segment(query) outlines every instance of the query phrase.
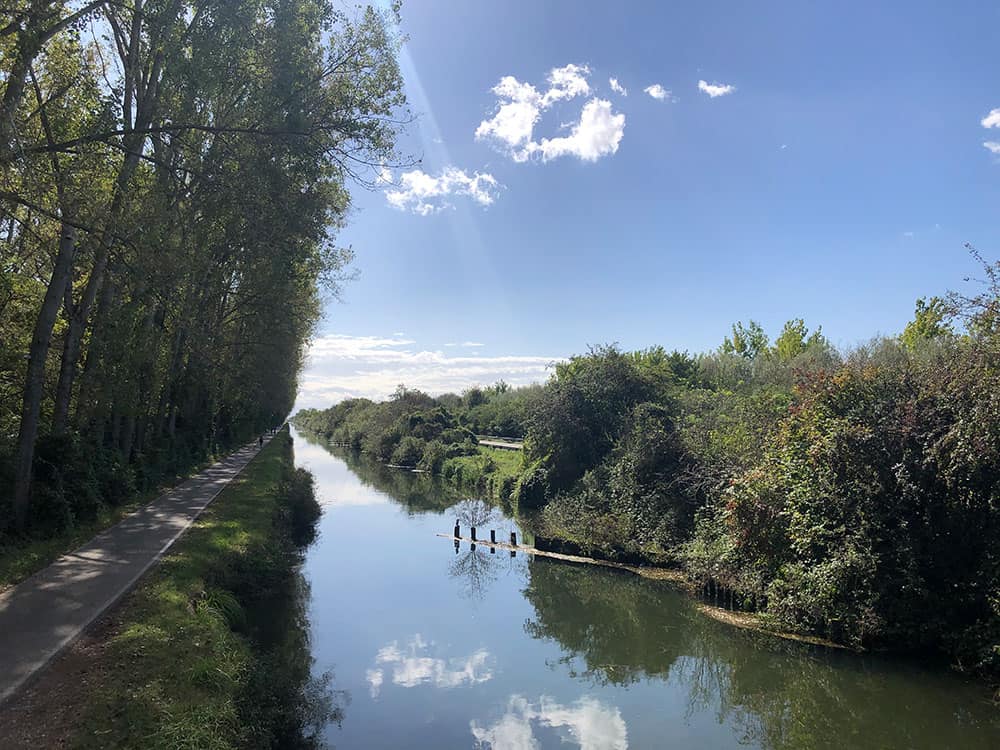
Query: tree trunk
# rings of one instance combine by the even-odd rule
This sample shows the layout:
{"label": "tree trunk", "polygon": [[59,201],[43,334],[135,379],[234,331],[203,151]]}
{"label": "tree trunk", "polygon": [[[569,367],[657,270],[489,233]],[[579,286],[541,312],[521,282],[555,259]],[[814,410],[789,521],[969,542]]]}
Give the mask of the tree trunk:
{"label": "tree trunk", "polygon": [[73,309],[66,335],[54,405],[52,427],[53,434],[61,434],[66,430],[73,387],[76,375],[82,340],[93,304],[104,280],[104,274],[108,260],[108,251],[106,243],[102,241],[94,266],[80,302]]}
{"label": "tree trunk", "polygon": [[[116,287],[112,284],[105,284],[102,288],[101,297],[97,306],[94,330],[80,376],[80,387],[73,422],[78,429],[95,426],[99,396],[97,390],[98,368],[104,363],[107,340],[106,322],[110,316],[111,310],[117,300]],[[100,418],[106,422],[109,414],[105,412]]]}
{"label": "tree trunk", "polygon": [[68,225],[62,224],[59,248],[53,270],[34,329],[29,354],[22,404],[22,413],[17,444],[17,455],[15,468],[14,509],[15,525],[18,531],[23,531],[26,523],[30,494],[35,443],[37,438],[47,355],[51,344],[51,336],[62,298],[70,280],[75,248],[76,230]]}
{"label": "tree trunk", "polygon": [[[110,256],[110,238],[102,235],[98,245],[92,270],[81,301],[77,304],[70,318],[62,359],[53,416],[53,431],[59,433],[65,430],[83,335],[86,331],[91,309],[103,283]],[[124,207],[124,194],[138,165],[142,138],[134,136],[126,139],[126,144],[131,147],[125,158],[117,179],[115,193],[108,211],[107,227],[115,227]]]}

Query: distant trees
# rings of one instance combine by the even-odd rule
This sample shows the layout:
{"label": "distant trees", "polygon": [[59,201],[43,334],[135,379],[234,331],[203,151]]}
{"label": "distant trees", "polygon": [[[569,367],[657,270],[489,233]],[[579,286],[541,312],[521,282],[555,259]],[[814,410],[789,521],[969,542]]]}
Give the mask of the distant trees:
{"label": "distant trees", "polygon": [[[29,527],[35,501],[43,496],[73,516],[75,498],[63,490],[66,466],[37,466],[39,440],[66,436],[86,467],[121,462],[141,486],[282,420],[293,404],[303,347],[319,314],[319,281],[334,293],[351,256],[331,239],[348,206],[347,181],[373,182],[372,169],[393,159],[402,97],[391,15],[367,7],[347,14],[323,0],[270,0],[262,4],[235,2],[216,7],[186,0],[70,2],[14,2],[0,36],[0,261],[0,468],[7,506],[0,529]],[[33,491],[36,477],[48,487]]]}

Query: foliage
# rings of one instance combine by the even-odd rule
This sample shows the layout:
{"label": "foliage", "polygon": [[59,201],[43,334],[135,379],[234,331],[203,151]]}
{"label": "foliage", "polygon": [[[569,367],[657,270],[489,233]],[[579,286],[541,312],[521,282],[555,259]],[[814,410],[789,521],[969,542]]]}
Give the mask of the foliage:
{"label": "foliage", "polygon": [[294,402],[305,346],[319,317],[321,293],[336,295],[353,256],[334,240],[350,208],[349,185],[374,185],[379,165],[400,163],[394,144],[398,127],[408,119],[396,57],[398,7],[341,9],[327,0],[238,1],[210,8],[191,1],[137,3],[20,3],[0,45],[0,390],[0,537],[61,534],[123,501],[281,424]]}
{"label": "foliage", "polygon": [[751,320],[745,327],[741,320],[732,326],[732,335],[724,339],[720,352],[726,354],[734,354],[751,361],[768,350],[769,340],[761,325],[757,321]]}
{"label": "foliage", "polygon": [[953,329],[948,319],[947,304],[941,298],[933,297],[929,301],[921,297],[916,301],[914,319],[908,323],[900,337],[903,344],[910,350],[916,350],[923,342],[953,334]]}

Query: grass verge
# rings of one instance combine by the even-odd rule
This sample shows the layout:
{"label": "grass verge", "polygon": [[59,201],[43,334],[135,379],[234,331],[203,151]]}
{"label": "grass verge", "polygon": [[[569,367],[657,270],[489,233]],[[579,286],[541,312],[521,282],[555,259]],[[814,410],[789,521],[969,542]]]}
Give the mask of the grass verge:
{"label": "grass verge", "polygon": [[444,479],[461,489],[472,489],[494,499],[505,503],[510,501],[516,483],[523,470],[523,457],[521,452],[489,448],[480,445],[476,454],[449,458],[444,461],[441,468],[441,474]]}
{"label": "grass verge", "polygon": [[[284,740],[298,729],[293,698],[306,691],[310,665],[306,638],[292,638],[299,648],[293,659],[286,653],[288,637],[276,646],[270,632],[288,633],[304,623],[301,608],[297,609],[299,544],[307,542],[320,509],[312,496],[312,475],[292,468],[291,437],[282,431],[223,492],[161,562],[119,606],[105,652],[100,681],[82,697],[81,719],[68,746],[80,748],[197,748],[205,750],[240,747],[309,746],[304,742]],[[290,621],[274,628],[275,611],[290,613]],[[294,673],[272,672],[277,663],[294,663]],[[278,599],[292,608],[275,606]],[[321,715],[324,724],[331,713]]]}

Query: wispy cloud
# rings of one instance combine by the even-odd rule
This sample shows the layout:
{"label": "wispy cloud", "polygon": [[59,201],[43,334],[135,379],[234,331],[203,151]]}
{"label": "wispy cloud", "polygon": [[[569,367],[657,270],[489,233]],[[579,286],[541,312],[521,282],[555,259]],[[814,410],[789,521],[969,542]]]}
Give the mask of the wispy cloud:
{"label": "wispy cloud", "polygon": [[996,155],[1000,155],[1000,142],[992,141],[983,142],[983,146],[992,153]]}
{"label": "wispy cloud", "polygon": [[613,91],[623,96],[627,96],[628,93],[626,88],[619,82],[617,78],[611,77],[609,80],[609,84],[612,90]]}
{"label": "wispy cloud", "polygon": [[714,98],[730,94],[736,90],[736,87],[732,85],[715,83],[711,84],[704,80],[699,80],[698,85],[698,89],[709,95],[709,97]]}
{"label": "wispy cloud", "polygon": [[578,121],[570,125],[570,135],[536,140],[534,132],[543,112],[559,102],[591,94],[591,88],[587,78],[591,72],[587,66],[571,64],[550,71],[547,78],[548,88],[542,93],[532,84],[520,81],[512,76],[504,76],[492,90],[499,100],[493,118],[481,121],[475,132],[476,139],[489,141],[517,162],[524,162],[534,157],[546,161],[562,156],[574,156],[585,161],[595,161],[603,156],[615,153],[623,136],[626,115],[613,112],[610,101],[594,97],[583,106]]}
{"label": "wispy cloud", "polygon": [[480,342],[472,341],[465,341],[463,342],[450,342],[445,344],[446,347],[478,348],[484,346],[484,344]]}
{"label": "wispy cloud", "polygon": [[1000,108],[994,108],[980,121],[983,128],[1000,128]]}
{"label": "wispy cloud", "polygon": [[645,87],[644,92],[654,99],[661,100],[672,99],[671,92],[658,83]]}
{"label": "wispy cloud", "polygon": [[388,203],[399,210],[408,211],[425,216],[453,206],[449,199],[453,196],[467,196],[480,206],[487,206],[493,203],[501,186],[491,174],[476,172],[470,175],[454,166],[448,166],[435,176],[418,169],[402,173],[398,183],[385,190]]}
{"label": "wispy cloud", "polygon": [[[488,356],[471,351],[449,353],[418,348],[412,339],[400,336],[351,336],[339,334],[331,334],[315,338],[310,349],[306,367],[300,379],[300,391],[296,408],[325,408],[346,398],[361,397],[384,399],[391,395],[399,384],[436,394],[461,391],[474,384],[488,385],[502,379],[512,385],[523,385],[546,380],[552,363],[562,357],[519,355]],[[480,342],[469,341],[462,344],[476,344]]]}

